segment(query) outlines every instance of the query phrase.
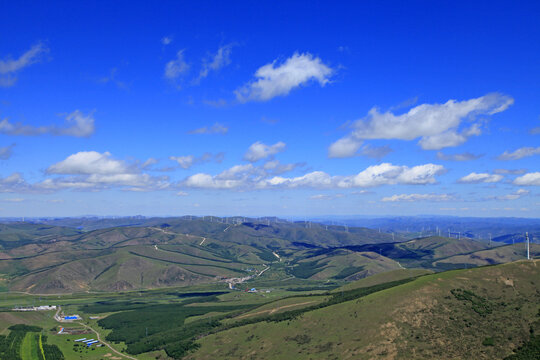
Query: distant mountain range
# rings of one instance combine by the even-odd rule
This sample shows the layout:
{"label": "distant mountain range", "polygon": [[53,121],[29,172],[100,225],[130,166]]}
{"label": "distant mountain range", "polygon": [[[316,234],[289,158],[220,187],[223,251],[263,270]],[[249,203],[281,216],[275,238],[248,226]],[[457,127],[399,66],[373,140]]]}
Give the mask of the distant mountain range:
{"label": "distant mountain range", "polygon": [[[0,285],[10,290],[44,294],[90,291],[114,291],[190,285],[254,276],[265,270],[302,279],[319,280],[351,281],[379,273],[402,268],[421,268],[435,271],[511,261],[524,257],[524,245],[505,246],[501,243],[431,236],[407,240],[409,234],[393,234],[368,228],[305,222],[289,222],[275,218],[247,219],[242,217],[226,218],[143,218],[111,219],[85,218],[60,219],[37,223],[15,222],[0,224]],[[531,254],[537,256],[540,250],[538,244],[531,244]]]}

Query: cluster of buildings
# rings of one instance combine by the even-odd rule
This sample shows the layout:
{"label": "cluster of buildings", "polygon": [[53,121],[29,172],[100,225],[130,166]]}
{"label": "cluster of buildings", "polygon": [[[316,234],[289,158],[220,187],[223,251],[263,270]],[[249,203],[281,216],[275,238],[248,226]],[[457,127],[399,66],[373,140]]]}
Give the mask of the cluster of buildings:
{"label": "cluster of buildings", "polygon": [[76,342],[80,342],[86,344],[87,347],[91,347],[92,345],[96,344],[96,347],[98,347],[102,346],[102,344],[98,344],[100,340],[82,338],[81,339],[77,339],[73,341]]}

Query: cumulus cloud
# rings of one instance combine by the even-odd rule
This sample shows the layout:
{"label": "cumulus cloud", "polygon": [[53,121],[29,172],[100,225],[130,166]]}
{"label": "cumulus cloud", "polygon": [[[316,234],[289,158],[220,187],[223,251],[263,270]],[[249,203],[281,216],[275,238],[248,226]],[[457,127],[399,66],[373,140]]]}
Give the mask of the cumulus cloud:
{"label": "cumulus cloud", "polygon": [[14,59],[10,57],[7,57],[0,61],[0,86],[7,87],[14,85],[17,80],[16,74],[24,68],[40,61],[44,54],[48,53],[49,50],[42,42],[34,45],[27,51],[18,58]]}
{"label": "cumulus cloud", "polygon": [[482,157],[483,156],[482,154],[478,154],[478,155],[467,152],[455,154],[445,154],[439,151],[438,153],[437,151],[437,157],[439,160],[450,161],[469,161],[478,159]]}
{"label": "cumulus cloud", "polygon": [[33,191],[54,191],[66,189],[87,190],[91,191],[119,187],[126,190],[137,191],[141,191],[158,190],[168,188],[170,184],[166,176],[158,177],[154,177],[141,172],[141,169],[135,164],[129,164],[121,160],[114,159],[109,152],[100,153],[95,151],[83,151],[69,156],[65,159],[48,167],[46,173],[50,175],[62,175],[52,178],[48,178],[38,183],[32,185]]}
{"label": "cumulus cloud", "polygon": [[488,200],[492,199],[499,200],[515,200],[520,198],[529,194],[531,192],[528,190],[522,189],[518,189],[518,190],[510,194],[496,196],[488,198]]}
{"label": "cumulus cloud", "polygon": [[216,189],[225,188],[230,189],[249,190],[279,188],[322,188],[326,189],[339,188],[361,188],[397,184],[423,185],[436,183],[436,176],[446,171],[441,165],[428,164],[411,167],[394,165],[387,163],[382,164],[371,166],[356,175],[344,176],[334,176],[322,171],[315,171],[296,177],[274,176],[263,167],[256,167],[252,164],[238,165],[215,176],[208,174],[200,173],[187,178],[183,183],[184,186]]}
{"label": "cumulus cloud", "polygon": [[331,144],[328,151],[328,158],[346,158],[350,157],[355,156],[362,145],[364,141],[351,137],[344,137]]}
{"label": "cumulus cloud", "polygon": [[6,118],[0,121],[0,134],[23,136],[35,136],[49,134],[59,136],[88,137],[92,135],[95,131],[94,118],[92,112],[86,115],[77,110],[65,116],[65,126],[57,126],[53,125],[37,127],[20,123],[12,123]]}
{"label": "cumulus cloud", "polygon": [[206,126],[192,130],[187,133],[191,134],[219,134],[226,135],[228,131],[230,129],[226,126],[216,122],[211,126],[210,127]]}
{"label": "cumulus cloud", "polygon": [[207,77],[210,71],[217,71],[231,63],[231,59],[230,58],[232,51],[233,44],[227,44],[219,48],[215,54],[210,57],[203,60],[203,64],[198,79],[196,79],[196,83],[197,82],[206,77]]}
{"label": "cumulus cloud", "polygon": [[[364,140],[373,139],[387,139],[412,140],[420,138],[418,143],[424,150],[438,150],[463,144],[470,136],[481,135],[480,122],[476,121],[477,116],[489,116],[506,110],[514,101],[512,97],[494,93],[477,98],[462,101],[450,100],[443,104],[423,104],[410,109],[407,113],[396,115],[390,111],[382,113],[376,108],[372,108],[366,117],[356,121],[351,124],[352,131],[343,138],[338,140],[329,147],[329,157],[349,157],[354,156]],[[469,126],[461,126],[465,120],[473,121]]]}
{"label": "cumulus cloud", "polygon": [[11,144],[11,145],[4,147],[0,147],[0,160],[8,160],[12,155],[12,150],[15,145],[16,144]]}
{"label": "cumulus cloud", "polygon": [[540,172],[531,172],[533,173],[528,173],[516,178],[513,182],[515,185],[526,186],[540,186]]}
{"label": "cumulus cloud", "polygon": [[249,162],[253,162],[270,157],[276,154],[285,150],[286,146],[285,142],[278,142],[272,145],[267,145],[259,141],[252,144],[248,149],[243,158]]}
{"label": "cumulus cloud", "polygon": [[169,80],[173,81],[177,79],[182,75],[188,72],[190,67],[184,60],[184,50],[179,50],[176,55],[176,58],[166,63],[164,73],[165,78],[169,79]]}
{"label": "cumulus cloud", "polygon": [[498,174],[481,173],[477,173],[473,172],[463,177],[458,180],[458,183],[468,184],[487,183],[495,183],[501,181],[503,178],[503,176]]}
{"label": "cumulus cloud", "polygon": [[415,193],[411,194],[400,194],[382,198],[382,202],[401,202],[406,201],[404,202],[427,201],[448,201],[455,200],[455,197],[453,195],[445,194],[420,194]]}
{"label": "cumulus cloud", "polygon": [[255,73],[253,80],[237,90],[235,92],[238,101],[242,102],[255,101],[266,101],[278,96],[287,96],[292,89],[305,85],[312,81],[316,81],[322,86],[326,85],[334,71],[333,69],[323,63],[321,59],[308,53],[300,54],[296,53],[279,65],[276,60],[259,68]]}
{"label": "cumulus cloud", "polygon": [[142,168],[138,167],[138,163],[130,164],[113,158],[109,152],[102,153],[91,151],[74,153],[61,161],[50,166],[45,172],[49,176],[42,181],[30,184],[26,182],[20,173],[15,173],[5,178],[0,178],[0,192],[25,193],[51,193],[63,190],[96,191],[114,188],[130,191],[148,191],[163,190],[171,188],[172,184],[167,176],[155,177],[142,172]]}
{"label": "cumulus cloud", "polygon": [[83,174],[88,175],[88,174],[111,175],[133,172],[133,168],[131,171],[125,162],[118,160],[112,159],[110,152],[101,153],[94,151],[83,151],[69,156],[64,160],[50,166],[46,171],[49,174],[74,174],[79,175]]}
{"label": "cumulus cloud", "polygon": [[15,172],[8,176],[0,179],[0,192],[7,193],[22,193],[31,192],[32,188],[24,179],[21,173]]}
{"label": "cumulus cloud", "polygon": [[540,154],[540,147],[523,147],[518,149],[513,152],[510,152],[506,151],[497,158],[499,160],[517,160],[522,158]]}
{"label": "cumulus cloud", "polygon": [[195,165],[213,161],[220,163],[224,157],[224,153],[220,153],[213,155],[210,153],[205,153],[199,157],[195,157],[194,155],[178,156],[170,156],[169,159],[176,162],[180,167],[184,169],[188,169]]}

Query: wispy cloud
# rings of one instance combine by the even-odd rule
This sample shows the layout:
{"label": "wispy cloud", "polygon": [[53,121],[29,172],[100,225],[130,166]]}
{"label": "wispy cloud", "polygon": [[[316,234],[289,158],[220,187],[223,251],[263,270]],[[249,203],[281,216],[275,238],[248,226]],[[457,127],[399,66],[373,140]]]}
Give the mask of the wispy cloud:
{"label": "wispy cloud", "polygon": [[300,54],[296,53],[279,65],[277,60],[261,67],[256,71],[253,80],[237,90],[235,92],[237,100],[241,102],[256,101],[266,101],[278,96],[287,96],[292,89],[305,85],[312,81],[316,81],[322,86],[326,85],[330,80],[331,75],[335,72],[333,69],[323,63],[321,59],[308,53]]}
{"label": "wispy cloud", "polygon": [[65,116],[65,126],[61,127],[53,125],[37,127],[20,123],[12,123],[6,118],[0,121],[0,134],[22,136],[35,136],[47,134],[59,136],[88,137],[92,135],[95,130],[93,113],[85,114],[78,110],[75,111]]}
{"label": "wispy cloud", "polygon": [[503,178],[503,176],[498,174],[481,173],[477,173],[473,172],[461,178],[457,181],[458,183],[467,184],[490,183],[495,183],[501,181]]}
{"label": "wispy cloud", "polygon": [[172,36],[164,36],[161,40],[162,45],[166,45],[164,46],[171,44],[173,40]]}
{"label": "wispy cloud", "polygon": [[184,59],[184,50],[179,50],[176,55],[176,58],[166,63],[164,73],[165,78],[171,81],[177,81],[179,77],[185,74],[189,71],[190,67],[188,63]]}
{"label": "wispy cloud", "polygon": [[14,85],[17,80],[16,74],[23,69],[42,60],[43,55],[49,52],[49,50],[42,42],[34,45],[27,51],[18,58],[14,59],[9,56],[0,61],[0,86],[7,87]]}
{"label": "wispy cloud", "polygon": [[7,160],[11,157],[13,152],[12,150],[15,145],[16,144],[11,144],[11,145],[4,147],[0,147],[0,160]]}
{"label": "wispy cloud", "polygon": [[506,175],[504,174],[516,175],[520,175],[525,173],[528,171],[525,169],[496,169],[492,172],[496,174],[501,174]]}
{"label": "wispy cloud", "polygon": [[379,160],[381,159],[393,151],[388,145],[381,146],[377,146],[365,145],[362,149],[360,153],[360,155]]}
{"label": "wispy cloud", "polygon": [[224,153],[222,152],[214,155],[210,153],[205,153],[199,157],[193,155],[177,156],[170,156],[169,159],[176,162],[181,169],[188,169],[195,165],[209,162],[213,161],[219,163],[223,161],[224,157]]}
{"label": "wispy cloud", "polygon": [[226,126],[216,122],[211,126],[210,127],[206,126],[192,130],[187,133],[191,134],[219,134],[223,135],[227,134],[229,128]]}
{"label": "wispy cloud", "polygon": [[342,194],[338,193],[339,194],[319,194],[313,195],[309,197],[312,200],[334,200],[338,198],[342,198],[346,195]]}
{"label": "wispy cloud", "polygon": [[445,201],[450,201],[455,200],[455,196],[448,194],[420,194],[414,193],[412,194],[405,194],[393,195],[389,197],[383,197],[381,201],[386,202],[406,202],[427,201],[434,201],[438,202]]}
{"label": "wispy cloud", "polygon": [[439,160],[450,161],[460,161],[458,162],[476,160],[482,157],[484,155],[482,154],[473,154],[469,152],[460,153],[456,154],[445,154],[441,152],[437,152],[437,157]]}
{"label": "wispy cloud", "polygon": [[218,49],[216,53],[204,59],[203,60],[202,68],[197,79],[195,79],[195,83],[197,83],[204,78],[208,76],[211,71],[217,71],[225,67],[231,63],[231,55],[234,44],[226,44]]}
{"label": "wispy cloud", "polygon": [[529,194],[531,192],[528,190],[523,189],[519,189],[514,192],[509,194],[489,197],[488,196],[487,200],[505,200],[503,201],[510,200],[516,200],[520,198]]}
{"label": "wispy cloud", "polygon": [[113,84],[117,86],[117,87],[121,89],[126,89],[128,85],[124,82],[117,79],[118,69],[116,68],[112,68],[107,76],[104,76],[98,79],[97,80],[98,83],[107,84]]}
{"label": "wispy cloud", "polygon": [[522,158],[540,154],[540,147],[523,147],[511,152],[505,151],[505,152],[496,158],[499,160],[515,160],[522,159]]}
{"label": "wispy cloud", "polygon": [[[333,143],[329,148],[329,157],[339,158],[355,156],[364,140],[373,139],[387,139],[412,140],[420,138],[418,144],[425,150],[438,150],[463,144],[470,136],[481,135],[481,122],[473,120],[479,115],[492,115],[506,110],[515,101],[511,97],[495,93],[464,101],[450,100],[443,104],[423,104],[410,109],[406,114],[396,115],[389,111],[382,113],[376,108],[372,108],[366,117],[356,121],[348,126],[353,129],[349,134]],[[464,127],[460,124],[466,119],[475,121],[470,125]]]}

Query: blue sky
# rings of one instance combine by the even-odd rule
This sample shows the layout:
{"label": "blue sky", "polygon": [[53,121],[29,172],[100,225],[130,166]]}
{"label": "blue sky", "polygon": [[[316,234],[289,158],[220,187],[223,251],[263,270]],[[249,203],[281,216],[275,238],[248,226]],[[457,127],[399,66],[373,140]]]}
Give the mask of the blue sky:
{"label": "blue sky", "polygon": [[418,214],[540,217],[540,4],[536,2],[402,2],[380,1],[344,2],[183,2],[165,1],[148,3],[129,1],[87,3],[3,1],[0,13],[0,216],[159,215],[189,214],[306,216],[323,215],[411,215]]}

